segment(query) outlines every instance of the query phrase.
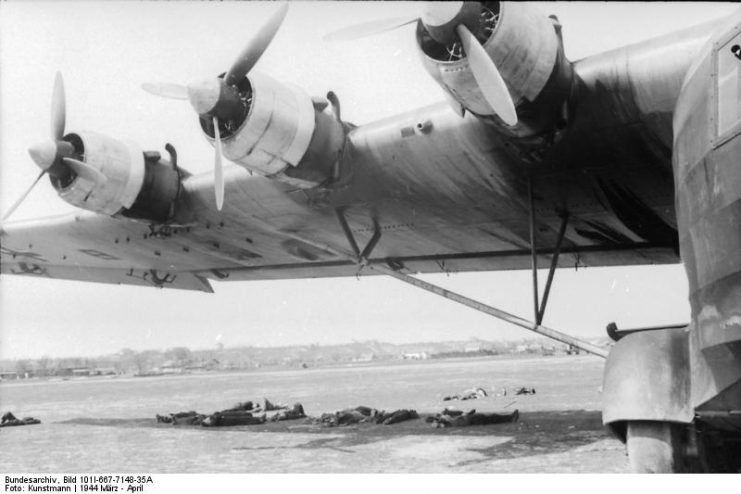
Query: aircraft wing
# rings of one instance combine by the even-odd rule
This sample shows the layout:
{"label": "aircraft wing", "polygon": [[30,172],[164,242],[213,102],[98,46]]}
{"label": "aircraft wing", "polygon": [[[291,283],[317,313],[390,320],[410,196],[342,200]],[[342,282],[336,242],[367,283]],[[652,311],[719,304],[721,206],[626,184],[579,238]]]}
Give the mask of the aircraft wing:
{"label": "aircraft wing", "polygon": [[[251,69],[256,61],[249,53],[265,49],[286,10],[281,8],[266,26],[267,36],[238,57],[224,81],[216,78],[197,88],[198,98],[192,99],[205,136],[217,149],[215,173],[191,176],[178,167],[176,153],[169,147],[170,158],[89,131],[65,134],[61,77],[54,88],[52,140],[31,148],[32,159],[47,174],[62,199],[86,211],[62,217],[4,224],[2,231],[2,272],[9,274],[211,291],[209,280],[279,279],[366,275],[355,255],[363,250],[366,263],[383,263],[408,272],[480,271],[531,268],[533,249],[540,267],[547,267],[561,246],[558,267],[606,266],[679,262],[672,168],[671,118],[688,66],[714,28],[706,25],[571,63],[564,56],[558,23],[522,5],[506,3],[512,15],[487,17],[494,32],[484,46],[478,48],[463,28],[457,29],[476,54],[473,72],[465,58],[450,60],[423,31],[418,38],[427,70],[456,103],[434,105],[358,127],[342,120],[337,96],[314,97]],[[149,90],[164,96],[188,99],[185,86],[151,85]],[[502,77],[506,83],[494,95],[480,89],[479,83]],[[510,57],[498,51],[501,44],[516,53]],[[235,164],[221,169],[221,154]],[[507,110],[516,103],[516,116]]]}
{"label": "aircraft wing", "polygon": [[[151,252],[152,256],[142,255],[141,240],[147,229],[137,225],[94,214],[76,214],[42,219],[11,225],[0,231],[0,249],[2,274],[7,274],[104,283],[155,286],[212,292],[209,281],[191,271],[175,271],[165,262],[156,262],[162,253]],[[118,243],[136,248],[136,252],[120,249],[110,249],[111,240],[114,246]],[[165,251],[166,256],[173,254]]]}
{"label": "aircraft wing", "polygon": [[[237,166],[227,167],[226,207],[220,213],[214,206],[211,175],[195,177],[187,183],[181,223],[158,225],[88,212],[78,212],[62,216],[7,223],[0,232],[0,260],[3,274],[196,290],[211,292],[209,279],[223,281],[352,276],[374,274],[371,270],[359,268],[334,208],[315,209],[302,192],[289,189],[266,178],[249,176]],[[349,207],[342,209],[360,250],[370,242],[374,231],[373,215],[381,218],[379,228],[381,239],[369,257],[369,263],[384,263],[413,272],[423,273],[517,269],[529,268],[531,261],[527,232],[519,220],[508,221],[493,219],[484,214],[470,214],[467,220],[443,221],[434,210],[422,215],[410,205],[387,204],[373,208],[373,214],[363,207]],[[571,226],[558,265],[575,267],[676,262],[677,258],[670,245],[640,240],[628,240],[608,245],[577,236]],[[551,259],[559,223],[555,217],[550,225],[541,219],[542,247],[539,252],[540,267],[546,267]],[[607,216],[594,211],[589,217]]]}

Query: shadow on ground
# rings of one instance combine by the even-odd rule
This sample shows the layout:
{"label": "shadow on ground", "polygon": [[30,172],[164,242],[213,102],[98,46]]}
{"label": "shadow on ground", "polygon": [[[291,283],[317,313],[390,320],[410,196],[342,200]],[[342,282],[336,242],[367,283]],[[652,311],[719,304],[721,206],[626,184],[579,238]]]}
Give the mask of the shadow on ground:
{"label": "shadow on ground", "polygon": [[107,419],[81,418],[60,422],[67,424],[131,428],[201,429],[216,434],[226,431],[236,432],[243,431],[253,433],[290,433],[315,434],[319,437],[298,444],[234,448],[243,450],[310,449],[327,448],[350,454],[354,453],[353,447],[389,440],[395,437],[424,435],[444,437],[488,436],[508,439],[488,448],[470,448],[487,458],[509,459],[529,456],[568,452],[612,437],[602,424],[601,412],[592,410],[522,412],[518,423],[462,427],[436,428],[425,422],[425,413],[418,419],[387,426],[367,423],[338,427],[326,427],[304,419],[247,426],[208,428],[197,426],[179,426],[157,423],[155,419]]}

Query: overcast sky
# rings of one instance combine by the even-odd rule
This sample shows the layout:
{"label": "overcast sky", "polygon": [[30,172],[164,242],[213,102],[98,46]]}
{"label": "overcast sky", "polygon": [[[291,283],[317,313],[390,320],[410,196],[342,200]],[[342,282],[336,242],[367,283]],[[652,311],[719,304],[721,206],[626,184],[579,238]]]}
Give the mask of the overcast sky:
{"label": "overcast sky", "polygon": [[[139,89],[144,81],[190,82],[223,72],[262,22],[276,9],[276,4],[247,2],[71,3],[1,2],[0,9],[0,210],[6,210],[39,173],[26,151],[31,144],[48,138],[51,91],[56,70],[63,72],[67,95],[67,131],[91,130],[137,142],[143,149],[163,151],[167,141],[176,146],[181,166],[195,173],[212,167],[213,149],[202,137],[189,104],[155,98]],[[0,358],[110,354],[123,348],[160,349],[181,345],[197,348],[243,345],[325,344],[374,339],[395,342],[480,338],[520,338],[532,335],[390,279],[336,279],[227,283],[214,283],[215,295],[186,292],[5,276],[0,279]],[[325,95],[329,89],[339,94],[344,118],[359,125],[441,100],[441,91],[423,69],[416,52],[412,25],[359,42],[326,44],[320,40],[325,33],[356,22],[390,16],[417,15],[419,6],[409,3],[363,2],[293,2],[284,24],[256,68],[281,81],[298,84],[311,94]],[[679,266],[565,270],[558,271],[544,324],[581,337],[602,336],[608,321],[626,327],[683,322],[690,319],[684,270]],[[609,3],[539,3],[544,14],[556,13],[562,22],[567,56],[573,60],[734,12],[733,4]],[[429,275],[427,279],[530,319],[532,308],[529,271],[485,274]],[[47,181],[42,181],[12,219],[32,218],[74,210],[57,196]]]}

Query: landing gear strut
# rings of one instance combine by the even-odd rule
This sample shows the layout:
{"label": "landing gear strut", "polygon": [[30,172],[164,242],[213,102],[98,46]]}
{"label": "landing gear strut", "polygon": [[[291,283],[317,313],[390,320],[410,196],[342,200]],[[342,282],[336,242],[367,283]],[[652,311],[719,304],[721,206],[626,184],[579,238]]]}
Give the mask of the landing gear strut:
{"label": "landing gear strut", "polygon": [[681,441],[682,425],[668,422],[648,421],[632,421],[627,423],[626,444],[631,470],[635,473],[677,473],[682,471],[681,449],[682,445]]}

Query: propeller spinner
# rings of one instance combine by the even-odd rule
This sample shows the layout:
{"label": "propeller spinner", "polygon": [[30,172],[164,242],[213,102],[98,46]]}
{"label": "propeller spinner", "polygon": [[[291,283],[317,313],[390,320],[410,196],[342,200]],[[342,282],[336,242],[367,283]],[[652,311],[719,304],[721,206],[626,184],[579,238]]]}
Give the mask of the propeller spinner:
{"label": "propeller spinner", "polygon": [[66,117],[66,109],[64,85],[61,73],[57,72],[52,94],[51,109],[51,139],[31,146],[28,150],[31,160],[42,170],[38,176],[31,185],[9,209],[3,217],[3,222],[19,207],[43,176],[48,173],[53,176],[59,176],[71,170],[76,175],[100,185],[104,184],[107,180],[106,176],[96,169],[85,163],[74,158],[75,149],[72,144],[63,140]]}
{"label": "propeller spinner", "polygon": [[479,20],[482,6],[480,2],[427,2],[419,17],[411,18],[395,18],[369,21],[341,29],[325,36],[324,41],[346,41],[382,33],[414,22],[421,21],[425,29],[434,40],[442,44],[459,41],[466,55],[473,75],[485,99],[494,111],[507,125],[514,126],[518,121],[516,110],[508,89],[498,69],[474,34],[480,29]]}
{"label": "propeller spinner", "polygon": [[283,22],[288,9],[288,4],[283,4],[268,20],[242,50],[226,73],[223,78],[213,78],[186,85],[167,83],[146,83],[141,86],[144,90],[157,96],[173,99],[189,100],[196,112],[204,119],[212,120],[214,128],[214,138],[215,156],[214,165],[215,175],[214,184],[217,209],[222,210],[224,194],[224,183],[222,169],[222,145],[219,127],[220,120],[230,120],[238,118],[242,113],[244,103],[237,86],[253,68],[269,45]]}

